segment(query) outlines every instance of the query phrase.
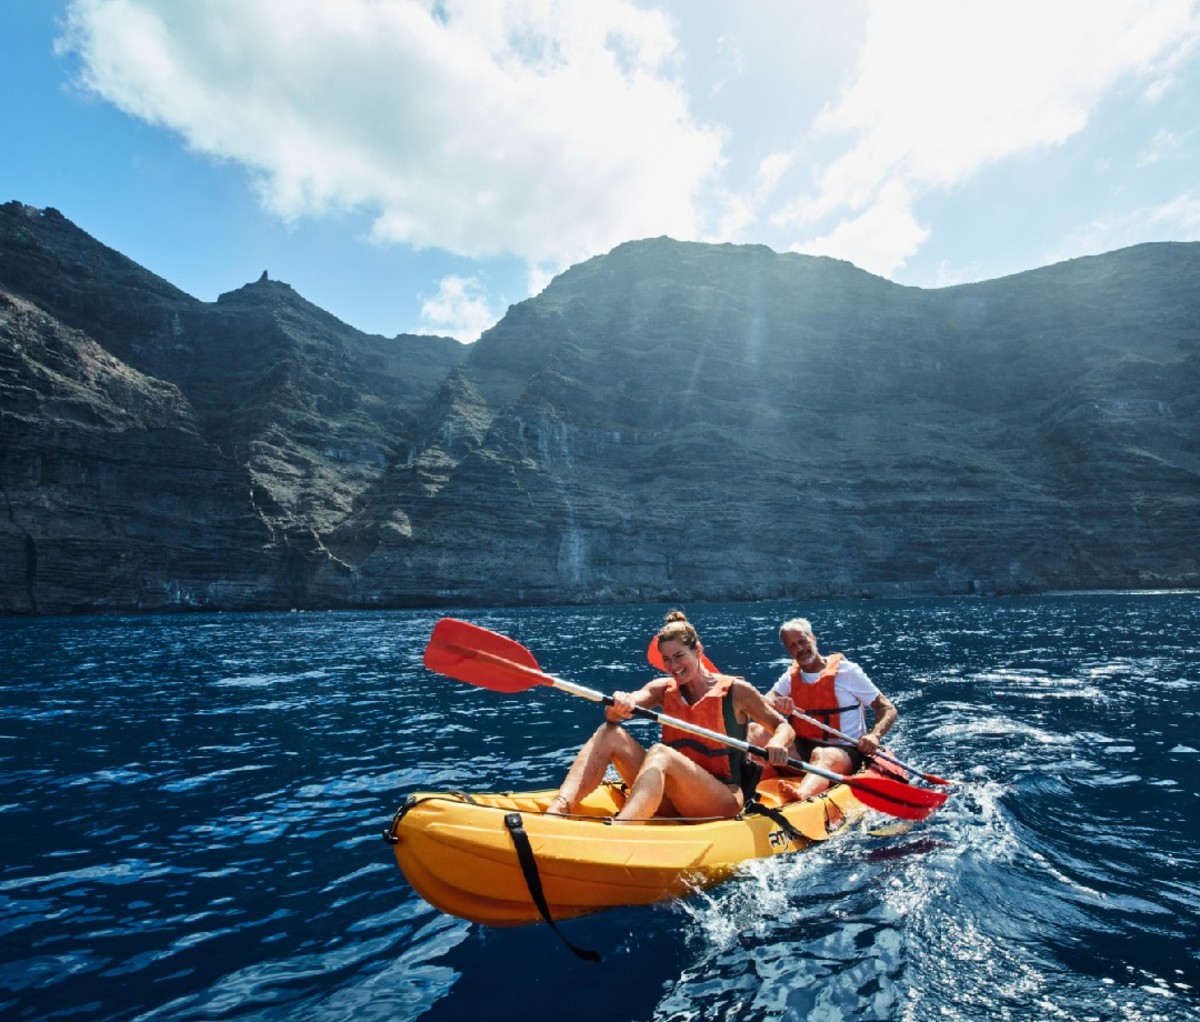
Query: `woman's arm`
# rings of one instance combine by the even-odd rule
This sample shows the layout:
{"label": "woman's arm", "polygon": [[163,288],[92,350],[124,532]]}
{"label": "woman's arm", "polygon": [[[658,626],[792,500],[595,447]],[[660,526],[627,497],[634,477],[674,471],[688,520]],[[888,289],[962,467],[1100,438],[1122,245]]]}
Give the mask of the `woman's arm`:
{"label": "woman's arm", "polygon": [[785,764],[790,752],[790,748],[795,739],[795,733],[787,719],[774,709],[758,691],[746,681],[738,679],[733,684],[734,705],[739,721],[752,720],[772,734],[765,744],[769,762],[777,766]]}
{"label": "woman's arm", "polygon": [[611,723],[617,723],[631,718],[635,707],[651,709],[661,706],[668,678],[656,678],[632,693],[620,691],[613,691],[613,705],[605,708],[606,719]]}

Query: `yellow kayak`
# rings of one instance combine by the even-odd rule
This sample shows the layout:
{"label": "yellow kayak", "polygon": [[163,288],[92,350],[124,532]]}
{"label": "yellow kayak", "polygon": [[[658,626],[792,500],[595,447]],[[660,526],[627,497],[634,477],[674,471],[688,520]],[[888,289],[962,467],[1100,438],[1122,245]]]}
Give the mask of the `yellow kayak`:
{"label": "yellow kayak", "polygon": [[437,909],[474,922],[498,926],[527,924],[548,916],[537,905],[539,894],[551,919],[564,919],[611,907],[647,904],[686,894],[725,880],[745,862],[794,851],[829,837],[865,811],[849,785],[836,784],[814,799],[788,802],[788,780],[761,781],[757,802],[765,808],[730,819],[617,821],[612,819],[625,800],[623,785],[605,783],[582,802],[571,817],[544,813],[555,791],[495,794],[422,792],[411,795],[397,811],[387,833],[400,868],[418,894]]}

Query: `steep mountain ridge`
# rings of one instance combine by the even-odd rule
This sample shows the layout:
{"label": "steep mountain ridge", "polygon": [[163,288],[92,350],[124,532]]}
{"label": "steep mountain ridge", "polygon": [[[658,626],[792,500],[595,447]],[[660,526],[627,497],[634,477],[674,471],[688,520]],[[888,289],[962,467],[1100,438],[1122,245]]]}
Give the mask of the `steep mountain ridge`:
{"label": "steep mountain ridge", "polygon": [[[657,239],[623,246],[568,271],[483,337],[448,386],[409,463],[397,466],[343,533],[404,507],[405,528],[381,533],[373,552],[356,563],[364,592],[387,592],[387,578],[405,577],[415,590],[449,599],[668,599],[680,593],[717,598],[804,593],[1013,591],[1058,586],[1184,583],[1197,577],[1189,537],[1200,492],[1195,465],[1199,246],[1146,246],[983,284],[932,292],[894,285],[838,261]],[[475,535],[490,540],[489,570],[468,575]]]}
{"label": "steep mountain ridge", "polygon": [[[211,303],[197,302],[101,253],[87,270],[86,245],[55,220],[37,236],[37,212],[0,206],[0,283],[93,337],[140,372],[175,384],[192,409],[193,431],[244,477],[248,504],[271,536],[255,550],[273,562],[276,579],[250,605],[357,606],[1025,591],[1116,586],[1191,586],[1200,583],[1193,536],[1200,499],[1200,244],[1147,244],[985,282],[931,291],[897,285],[840,261],[743,246],[683,243],[664,238],[627,243],[567,270],[466,348],[444,338],[363,336],[266,276]],[[10,507],[36,545],[54,519],[9,496]],[[41,252],[42,276],[9,272],[29,251]],[[238,577],[240,551],[228,550],[223,577]],[[112,286],[118,270],[137,285],[128,293]]]}
{"label": "steep mountain ridge", "polygon": [[[81,332],[67,327],[26,300],[0,288],[0,487],[7,512],[0,520],[0,611],[30,613],[198,606],[244,606],[288,604],[285,544],[246,499],[228,500],[228,494],[248,495],[252,486],[244,470],[206,443],[193,408],[177,387],[135,371]],[[229,571],[230,551],[237,551],[237,571]]]}
{"label": "steep mountain ridge", "polygon": [[[404,336],[388,339],[361,333],[303,299],[289,286],[266,277],[208,303],[192,298],[81,231],[55,210],[36,210],[13,201],[0,206],[0,281],[12,301],[25,300],[53,321],[57,330],[84,333],[134,372],[172,384],[186,400],[189,430],[201,437],[211,464],[236,482],[222,486],[223,517],[247,515],[260,520],[270,541],[257,540],[249,561],[265,556],[272,564],[255,575],[239,605],[303,605],[311,565],[331,558],[319,538],[350,512],[356,502],[409,443],[429,396],[467,350],[451,338]],[[225,544],[200,578],[176,580],[180,605],[209,605],[209,583],[246,574],[236,544]],[[33,537],[55,535],[55,524],[40,512],[36,493],[17,501],[10,493],[11,518],[28,519],[24,532]],[[159,596],[153,592],[79,594],[78,605],[158,606]],[[167,545],[204,546],[204,522],[184,517],[177,537],[164,538]],[[0,318],[0,344],[21,348],[27,319]],[[171,435],[155,432],[160,458],[168,470],[177,456]],[[19,444],[26,422],[9,420],[4,426]],[[20,609],[29,601],[0,595],[0,608]],[[23,362],[19,387],[39,387],[26,378],[32,368]],[[59,604],[45,599],[36,605],[52,611]],[[79,543],[92,541],[85,526]]]}

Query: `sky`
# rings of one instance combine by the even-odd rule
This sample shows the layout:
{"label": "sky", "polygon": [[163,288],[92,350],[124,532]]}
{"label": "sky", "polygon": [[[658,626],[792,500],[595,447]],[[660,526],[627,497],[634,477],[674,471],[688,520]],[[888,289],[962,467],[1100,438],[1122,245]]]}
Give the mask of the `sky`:
{"label": "sky", "polygon": [[934,288],[997,277],[1148,241],[1200,241],[1200,0],[325,0],[0,0],[0,200],[55,208],[94,237],[205,302],[268,274],[354,327],[374,334],[433,333],[469,342],[571,265],[648,236],[744,244],[839,258],[900,284]]}

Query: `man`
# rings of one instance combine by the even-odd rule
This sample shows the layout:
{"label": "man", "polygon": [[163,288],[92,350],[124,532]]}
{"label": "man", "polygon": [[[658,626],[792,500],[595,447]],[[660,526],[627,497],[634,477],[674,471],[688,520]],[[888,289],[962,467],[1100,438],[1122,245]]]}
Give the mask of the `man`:
{"label": "man", "polygon": [[[836,774],[854,774],[880,747],[880,741],[898,717],[896,708],[859,666],[838,653],[821,655],[809,620],[795,617],[780,626],[780,640],[794,661],[767,695],[765,700],[790,721],[797,735],[791,754],[796,758]],[[800,798],[812,797],[827,788],[830,782],[817,774],[806,773],[797,793]],[[874,723],[868,731],[865,707],[873,709]],[[831,730],[841,731],[850,740],[831,734]],[[800,713],[820,724],[801,718]]]}

